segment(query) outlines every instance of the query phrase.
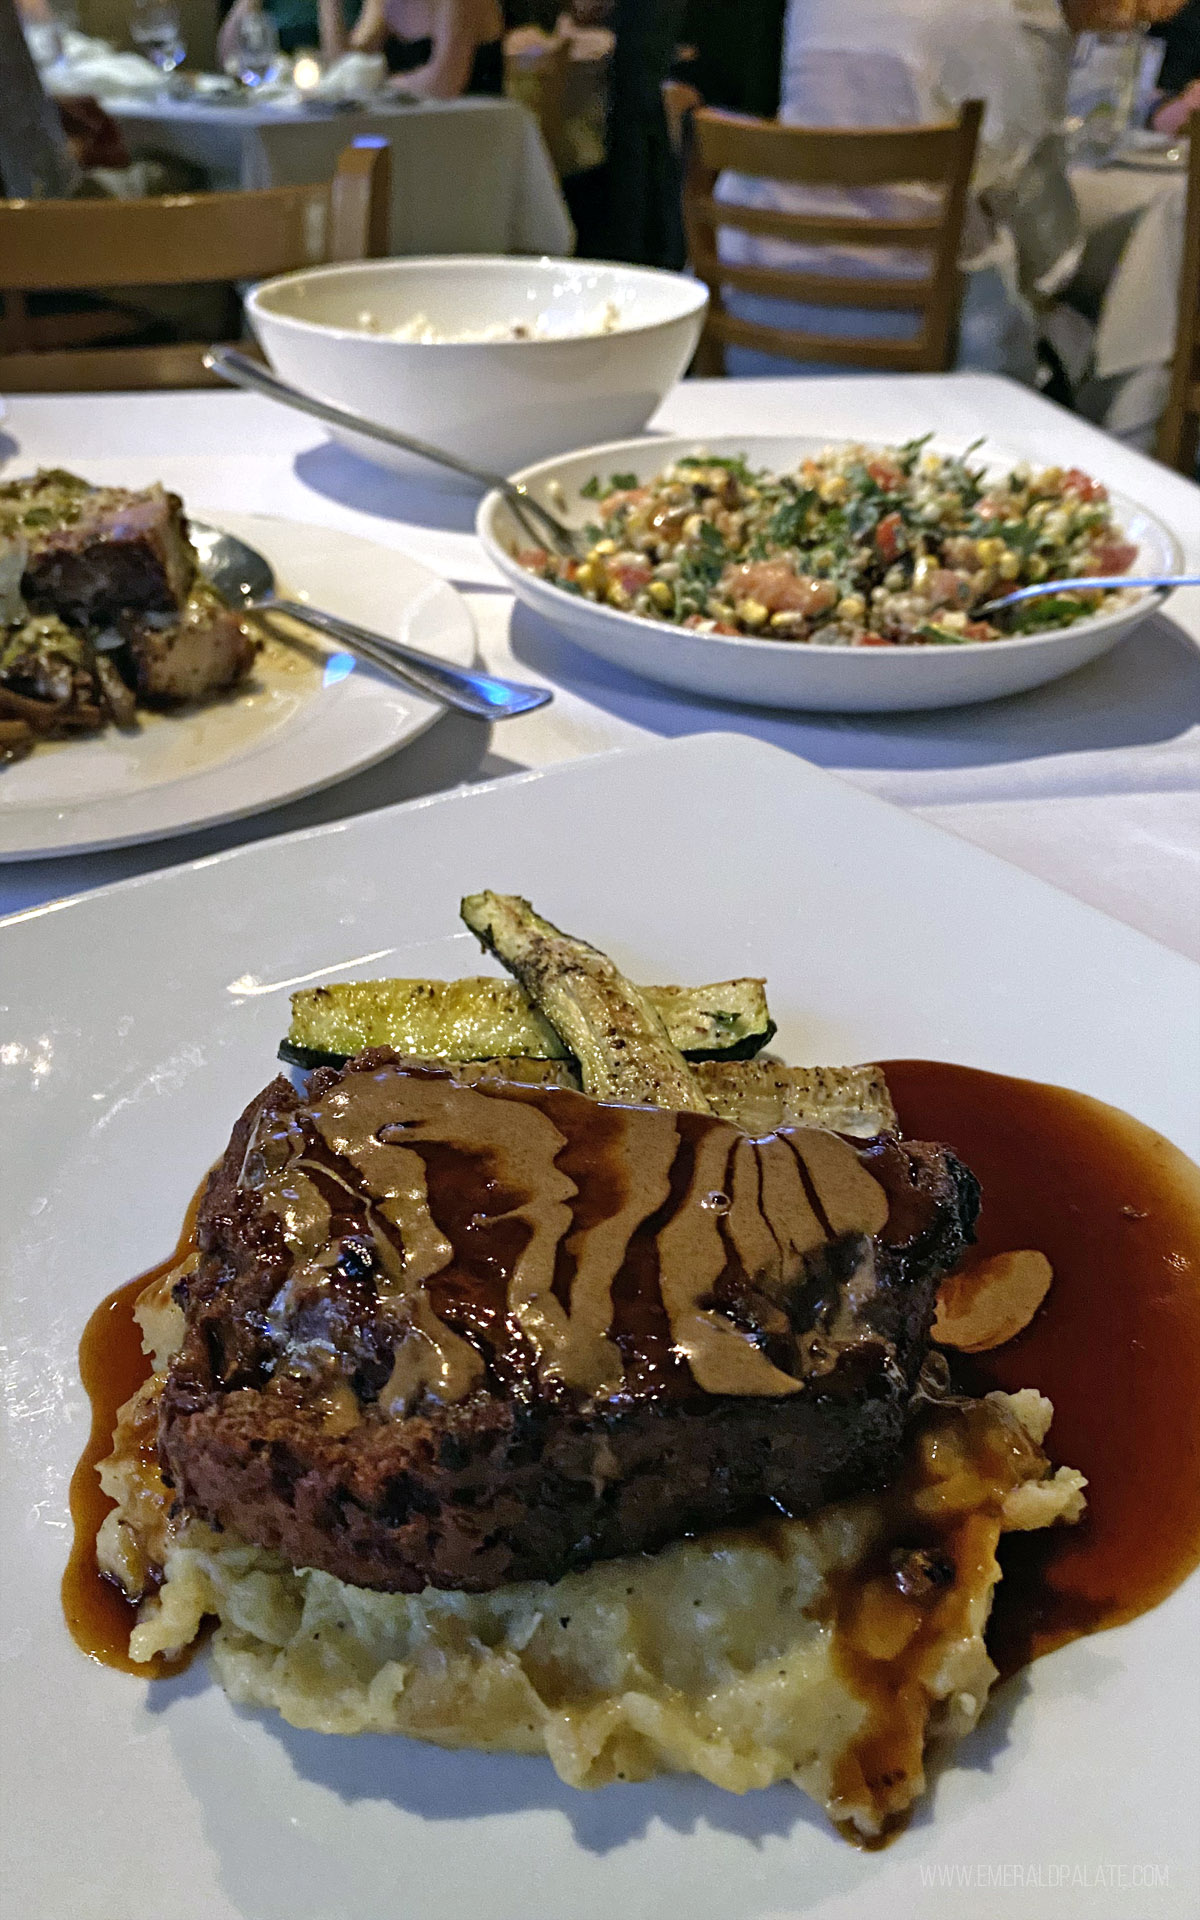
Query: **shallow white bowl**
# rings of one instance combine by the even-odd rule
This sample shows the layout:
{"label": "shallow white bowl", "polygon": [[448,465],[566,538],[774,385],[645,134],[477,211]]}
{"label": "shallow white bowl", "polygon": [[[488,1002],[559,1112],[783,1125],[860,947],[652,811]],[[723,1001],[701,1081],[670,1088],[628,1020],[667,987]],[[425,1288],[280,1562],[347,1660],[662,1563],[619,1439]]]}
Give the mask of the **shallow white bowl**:
{"label": "shallow white bowl", "polygon": [[[517,563],[512,552],[531,543],[500,494],[492,491],[482,501],[477,518],[478,537],[519,598],[586,649],[623,668],[689,692],[731,701],[782,708],[854,712],[925,709],[971,703],[1023,691],[1067,674],[1106,651],[1163,601],[1162,592],[1148,591],[1067,629],[949,647],[856,648],[700,633],[599,605],[534,576]],[[811,436],[747,436],[651,437],[600,445],[531,466],[514,476],[528,485],[535,497],[553,505],[561,488],[562,518],[580,527],[595,515],[579,489],[594,475],[629,471],[646,480],[679,457],[696,451],[745,456],[751,465],[785,473],[830,442]],[[1183,561],[1180,545],[1166,526],[1138,504],[1113,493],[1113,514],[1139,548],[1133,572],[1178,572]]]}
{"label": "shallow white bowl", "polygon": [[[305,391],[446,449],[492,471],[503,472],[590,440],[639,431],[685,368],[696,346],[708,297],[702,285],[681,275],[640,268],[561,260],[450,256],[366,262],[301,271],[261,283],[246,302],[255,331],[275,371]],[[546,316],[563,337],[500,342],[415,342],[387,338],[387,332],[420,314],[445,333]],[[360,436],[334,434],[368,461],[426,480],[463,485],[445,471]],[[608,335],[583,332],[609,300],[619,309],[620,325]]]}

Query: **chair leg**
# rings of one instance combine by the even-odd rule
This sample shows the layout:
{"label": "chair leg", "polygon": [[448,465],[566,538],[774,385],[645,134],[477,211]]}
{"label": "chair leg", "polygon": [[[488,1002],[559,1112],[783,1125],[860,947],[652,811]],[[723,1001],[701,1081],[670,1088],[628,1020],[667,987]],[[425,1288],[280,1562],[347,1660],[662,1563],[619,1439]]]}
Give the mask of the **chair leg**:
{"label": "chair leg", "polygon": [[692,377],[725,377],[726,371],[724,344],[705,328],[688,371]]}

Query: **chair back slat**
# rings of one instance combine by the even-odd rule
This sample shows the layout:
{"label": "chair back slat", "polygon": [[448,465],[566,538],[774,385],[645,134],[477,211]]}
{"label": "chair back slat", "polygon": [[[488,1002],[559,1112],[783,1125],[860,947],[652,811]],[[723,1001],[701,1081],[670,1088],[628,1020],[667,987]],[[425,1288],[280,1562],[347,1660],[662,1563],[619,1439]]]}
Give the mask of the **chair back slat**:
{"label": "chair back slat", "polygon": [[1188,476],[1195,477],[1200,446],[1200,111],[1191,116],[1186,130],[1191,140],[1187,191],[1185,241],[1178,295],[1176,343],[1167,402],[1160,422],[1156,445],[1157,458]]}
{"label": "chair back slat", "polygon": [[[751,346],[778,356],[865,367],[941,372],[953,363],[961,287],[958,257],[983,103],[966,102],[956,122],[934,127],[856,130],[805,129],[702,109],[696,113],[683,206],[692,267],[709,288],[710,305],[696,370],[723,373],[725,345]],[[795,185],[850,189],[917,184],[938,189],[939,205],[928,215],[889,217],[795,213],[714,199],[717,174],[726,170]],[[806,246],[847,245],[869,258],[871,250],[903,248],[913,251],[914,275],[813,272],[806,268],[733,266],[719,259],[717,230],[723,227]],[[909,312],[918,326],[914,338],[893,340],[802,331],[738,319],[726,312],[723,294],[728,287],[819,307]]]}
{"label": "chair back slat", "polygon": [[138,347],[73,347],[69,349],[0,353],[0,388],[12,393],[49,392],[132,391],[152,389],[215,387],[227,388],[228,384],[202,366],[203,343],[165,343]]}
{"label": "chair back slat", "polygon": [[[244,192],[174,195],[140,200],[0,201],[0,386],[20,390],[116,387],[212,384],[199,362],[204,343],[175,347],[95,347],[97,333],[131,330],[130,316],[116,307],[68,317],[78,355],[66,350],[54,315],[31,317],[25,295],[261,279],[328,261],[378,257],[387,247],[389,152],[385,144],[356,143],[343,153],[333,182]],[[140,354],[143,377],[133,378]]]}
{"label": "chair back slat", "polygon": [[6,289],[55,291],[258,278],[322,262],[329,256],[330,194],[328,184],[255,193],[213,193],[124,201],[49,201],[0,204],[0,279]]}
{"label": "chair back slat", "polygon": [[943,183],[955,170],[960,140],[959,124],[907,128],[846,130],[798,127],[731,114],[703,111],[694,116],[693,135],[701,164],[715,172],[725,169],[794,184],[863,188],[907,182]]}
{"label": "chair back slat", "polygon": [[[845,365],[847,343],[845,337],[763,325],[723,312],[712,320],[712,335],[723,345],[736,345],[788,359]],[[894,371],[925,371],[924,351],[920,341],[881,341],[862,339],[855,342],[854,364],[863,368]]]}
{"label": "chair back slat", "polygon": [[922,307],[934,284],[930,276],[884,279],[871,279],[813,273],[788,268],[738,267],[720,262],[720,276],[723,285],[770,297],[820,306],[913,311]]}
{"label": "chair back slat", "polygon": [[693,218],[707,226],[725,226],[757,235],[793,240],[806,244],[837,244],[928,247],[938,241],[943,230],[941,217],[927,219],[843,217],[800,214],[777,209],[755,208],[698,194],[690,209]]}

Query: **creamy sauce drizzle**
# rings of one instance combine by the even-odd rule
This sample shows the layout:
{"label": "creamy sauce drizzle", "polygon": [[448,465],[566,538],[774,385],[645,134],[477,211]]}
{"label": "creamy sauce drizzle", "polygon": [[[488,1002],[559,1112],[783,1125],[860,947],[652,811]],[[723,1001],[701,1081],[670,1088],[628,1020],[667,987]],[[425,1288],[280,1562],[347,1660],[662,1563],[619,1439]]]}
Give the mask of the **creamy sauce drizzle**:
{"label": "creamy sauce drizzle", "polygon": [[[255,1127],[241,1178],[279,1218],[295,1264],[280,1298],[283,1304],[327,1276],[337,1259],[337,1235],[319,1180],[334,1179],[368,1221],[384,1268],[381,1298],[398,1313],[403,1331],[382,1400],[385,1411],[402,1411],[422,1390],[444,1402],[466,1396],[483,1376],[483,1360],[474,1346],[439,1315],[426,1285],[472,1251],[506,1273],[506,1317],[533,1351],[543,1379],[596,1396],[612,1396],[624,1385],[625,1367],[614,1333],[614,1287],[635,1236],[656,1219],[657,1282],[675,1350],[706,1392],[766,1396],[795,1393],[803,1383],[776,1367],[746,1331],[721,1311],[713,1290],[729,1270],[775,1294],[797,1276],[803,1254],[844,1233],[872,1236],[889,1220],[889,1197],[845,1141],[813,1129],[786,1128],[759,1141],[714,1116],[599,1104],[569,1090],[514,1084],[467,1088],[443,1072],[394,1068],[349,1075],[309,1107]],[[471,1181],[477,1202],[456,1246],[438,1216],[449,1189]],[[336,1159],[334,1167],[310,1159],[314,1134]]]}

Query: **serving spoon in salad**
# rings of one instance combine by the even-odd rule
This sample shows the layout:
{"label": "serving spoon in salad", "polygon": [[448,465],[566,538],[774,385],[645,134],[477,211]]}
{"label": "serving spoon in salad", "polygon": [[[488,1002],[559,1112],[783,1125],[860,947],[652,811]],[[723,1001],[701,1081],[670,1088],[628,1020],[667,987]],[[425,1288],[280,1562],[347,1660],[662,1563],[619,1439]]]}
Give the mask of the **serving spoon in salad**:
{"label": "serving spoon in salad", "polygon": [[203,355],[204,366],[228,382],[315,417],[326,424],[385,444],[446,468],[504,495],[513,513],[538,546],[548,539],[556,551],[568,557],[580,557],[582,536],[535,498],[523,484],[467,461],[449,451],[379,423],[349,409],[321,400],[280,379],[265,367],[235,349],[216,345]]}
{"label": "serving spoon in salad", "polygon": [[1171,590],[1179,587],[1200,585],[1200,574],[1159,574],[1146,576],[1118,575],[1090,576],[1050,580],[1022,587],[985,603],[975,610],[976,616],[987,616],[1034,598],[1069,591],[1090,591],[1132,589],[1154,589]]}

